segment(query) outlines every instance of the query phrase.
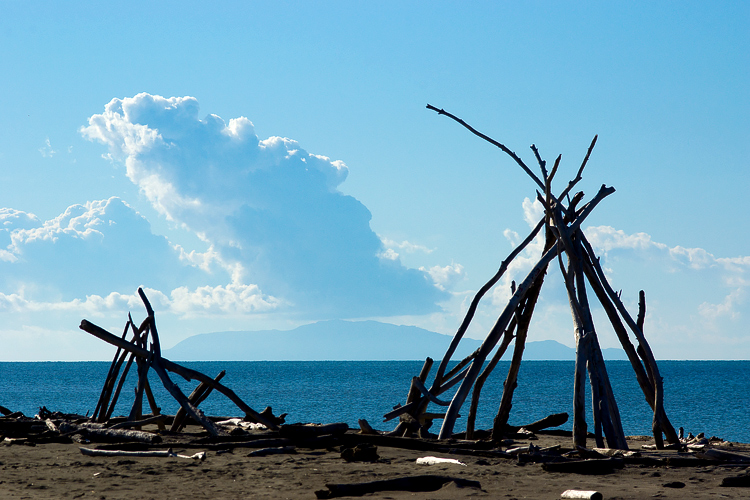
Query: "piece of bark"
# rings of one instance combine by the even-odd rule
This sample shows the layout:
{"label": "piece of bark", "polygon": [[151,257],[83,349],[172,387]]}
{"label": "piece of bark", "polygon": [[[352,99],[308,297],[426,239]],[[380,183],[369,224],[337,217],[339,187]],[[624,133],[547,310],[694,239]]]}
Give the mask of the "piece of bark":
{"label": "piece of bark", "polygon": [[453,482],[460,487],[481,488],[481,484],[477,481],[466,480],[462,478],[444,476],[423,475],[419,476],[410,476],[392,479],[368,482],[343,484],[326,484],[327,490],[320,490],[315,492],[317,499],[324,499],[348,496],[362,496],[371,493],[386,491],[427,492],[440,490],[445,484]]}

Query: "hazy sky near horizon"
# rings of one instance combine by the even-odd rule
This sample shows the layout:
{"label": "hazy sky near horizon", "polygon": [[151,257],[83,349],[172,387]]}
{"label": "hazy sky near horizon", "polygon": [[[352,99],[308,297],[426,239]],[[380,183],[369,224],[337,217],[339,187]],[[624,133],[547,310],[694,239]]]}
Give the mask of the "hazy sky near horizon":
{"label": "hazy sky near horizon", "polygon": [[[616,188],[583,225],[612,282],[634,314],[639,289],[646,290],[648,309],[645,332],[658,359],[750,359],[750,243],[746,194],[750,183],[750,6],[744,2],[523,2],[229,2],[208,4],[193,2],[0,2],[0,121],[0,360],[82,360],[111,358],[112,348],[77,329],[82,318],[119,333],[130,310],[137,322],[145,314],[135,291],[143,285],[154,305],[165,349],[193,334],[230,330],[288,329],[322,319],[374,319],[452,334],[472,297],[536,221],[535,185],[509,157],[452,121],[424,108],[428,103],[451,112],[509,147],[533,166],[532,142],[550,164],[562,153],[557,192],[573,177],[594,134],[600,137],[579,187],[589,200],[603,183]],[[552,266],[531,328],[530,339],[574,344],[570,313],[558,269]],[[511,279],[521,279],[539,253],[538,241],[484,301],[469,335],[483,339],[505,304]],[[618,344],[600,309],[594,311],[603,348]]]}

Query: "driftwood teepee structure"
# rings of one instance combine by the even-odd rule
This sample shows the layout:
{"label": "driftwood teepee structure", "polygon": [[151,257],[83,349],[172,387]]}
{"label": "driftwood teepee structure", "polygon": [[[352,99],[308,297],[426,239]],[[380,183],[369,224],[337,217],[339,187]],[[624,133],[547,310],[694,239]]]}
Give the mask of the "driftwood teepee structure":
{"label": "driftwood teepee structure", "polygon": [[[473,438],[476,413],[483,384],[515,338],[512,358],[492,431],[492,439],[499,442],[507,425],[530,322],[549,266],[559,265],[567,290],[573,320],[576,344],[574,384],[573,441],[576,446],[586,446],[587,428],[585,416],[585,381],[587,372],[591,388],[594,431],[597,446],[614,448],[628,449],[619,413],[600,348],[590,306],[588,290],[592,291],[603,307],[628,357],[647,403],[653,411],[652,429],[657,448],[663,448],[664,435],[669,443],[679,443],[678,437],[664,410],[662,380],[653,354],[644,336],[645,296],[640,292],[638,316],[634,319],[624,306],[619,294],[612,289],[589,242],[580,226],[600,201],[616,190],[603,185],[591,200],[583,204],[583,192],[569,195],[579,181],[596,142],[595,136],[576,175],[558,196],[552,192],[552,183],[562,158],[558,156],[550,172],[535,146],[531,146],[541,173],[541,179],[513,152],[502,144],[479,132],[457,117],[428,104],[427,108],[451,118],[478,136],[499,148],[516,162],[538,186],[537,197],[544,207],[544,216],[526,238],[501,264],[496,274],[478,291],[439,366],[429,390],[425,384],[433,362],[428,358],[419,376],[413,378],[406,404],[385,415],[386,420],[399,416],[401,421],[395,432],[410,432],[437,418],[443,418],[443,423],[438,438],[444,439],[452,437],[459,410],[472,393],[465,437]],[[518,286],[513,283],[512,296],[479,349],[446,372],[452,357],[472,320],[480,300],[502,277],[511,262],[543,229],[545,237],[544,249],[537,263]],[[426,413],[429,402],[448,407],[445,414]],[[437,398],[458,384],[450,403]],[[635,338],[637,349],[631,341],[628,328]]]}

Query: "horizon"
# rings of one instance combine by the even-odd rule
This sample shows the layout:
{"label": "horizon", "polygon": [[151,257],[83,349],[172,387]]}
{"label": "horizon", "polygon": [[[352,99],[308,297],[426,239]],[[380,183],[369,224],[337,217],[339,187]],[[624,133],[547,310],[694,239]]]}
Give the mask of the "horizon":
{"label": "horizon", "polygon": [[[750,183],[750,37],[746,27],[750,4],[685,2],[678,6],[650,4],[450,4],[384,2],[374,6],[335,1],[322,5],[261,3],[221,5],[151,3],[59,5],[33,1],[5,5],[0,40],[7,49],[3,59],[4,133],[0,138],[0,336],[2,361],[112,359],[110,346],[77,329],[83,318],[118,334],[131,311],[136,320],[145,314],[136,290],[142,286],[153,304],[164,346],[173,346],[192,335],[222,331],[288,330],[327,319],[374,320],[454,335],[473,296],[541,217],[534,184],[508,156],[425,105],[446,109],[535,165],[532,143],[548,163],[563,154],[553,189],[559,192],[575,174],[594,135],[599,137],[579,186],[588,202],[602,183],[616,188],[582,225],[610,281],[635,317],[640,289],[646,290],[645,336],[658,360],[750,360],[750,238],[741,202]],[[558,265],[551,264],[529,332],[529,341],[574,342],[570,308]],[[538,258],[543,242],[537,238],[481,303],[467,337],[483,340],[510,297],[511,281],[521,279]],[[591,301],[601,348],[620,347],[601,306]],[[101,19],[118,19],[117,32]]]}

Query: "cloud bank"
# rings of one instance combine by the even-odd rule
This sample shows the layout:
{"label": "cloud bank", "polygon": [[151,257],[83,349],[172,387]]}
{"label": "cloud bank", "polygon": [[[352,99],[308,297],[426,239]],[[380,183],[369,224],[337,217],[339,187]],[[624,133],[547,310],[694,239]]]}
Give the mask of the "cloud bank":
{"label": "cloud bank", "polygon": [[[138,186],[159,213],[191,230],[210,245],[219,260],[232,271],[232,286],[259,286],[265,294],[285,300],[298,311],[317,316],[359,317],[426,313],[438,310],[437,302],[447,298],[447,294],[433,283],[428,272],[403,267],[397,255],[388,252],[369,225],[371,214],[363,204],[337,190],[348,174],[345,163],[305,152],[296,141],[278,136],[260,140],[248,118],[233,118],[228,123],[214,114],[200,119],[198,101],[191,97],[166,98],[143,93],[131,98],[113,99],[80,130],[84,137],[108,145],[110,159],[125,164],[127,177]],[[201,298],[189,293],[200,305]]]}
{"label": "cloud bank", "polygon": [[231,283],[231,266],[225,265],[213,251],[187,253],[181,248],[170,244],[165,237],[153,234],[149,222],[120,198],[112,198],[71,206],[57,217],[43,222],[33,214],[5,208],[0,211],[0,312],[33,312],[54,311],[93,315],[142,307],[134,292],[139,286],[146,285],[163,309],[184,315],[221,312],[238,314],[273,310],[280,304],[279,300],[262,294],[257,286]]}

